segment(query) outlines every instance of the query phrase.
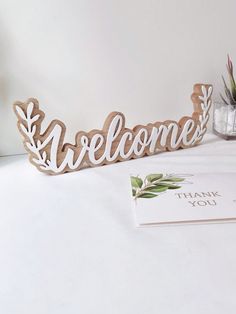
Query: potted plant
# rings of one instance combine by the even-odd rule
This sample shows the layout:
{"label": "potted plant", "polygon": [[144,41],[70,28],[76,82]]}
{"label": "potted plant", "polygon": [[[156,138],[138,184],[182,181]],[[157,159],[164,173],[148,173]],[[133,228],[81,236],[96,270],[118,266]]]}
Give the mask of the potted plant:
{"label": "potted plant", "polygon": [[213,129],[214,133],[227,140],[236,139],[236,83],[234,78],[233,69],[233,63],[228,55],[228,61],[226,65],[230,83],[230,87],[228,87],[223,76],[222,77],[224,85],[224,89],[225,95],[220,94],[221,102],[216,103],[214,104],[213,125]]}

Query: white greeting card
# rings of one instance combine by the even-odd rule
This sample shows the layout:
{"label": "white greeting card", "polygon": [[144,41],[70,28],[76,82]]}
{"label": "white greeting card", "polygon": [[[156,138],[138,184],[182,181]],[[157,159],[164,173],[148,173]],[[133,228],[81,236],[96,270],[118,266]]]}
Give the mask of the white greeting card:
{"label": "white greeting card", "polygon": [[178,174],[166,174],[155,172],[135,176],[131,176],[132,198],[133,207],[135,211],[137,226],[149,226],[162,224],[185,223],[216,222],[236,221],[236,173],[224,173]]}

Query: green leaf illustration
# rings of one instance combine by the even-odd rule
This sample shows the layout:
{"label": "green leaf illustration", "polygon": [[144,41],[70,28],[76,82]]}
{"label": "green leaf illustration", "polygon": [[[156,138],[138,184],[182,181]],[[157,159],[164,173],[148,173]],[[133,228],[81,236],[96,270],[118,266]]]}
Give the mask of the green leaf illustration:
{"label": "green leaf illustration", "polygon": [[165,181],[176,182],[183,182],[185,179],[184,178],[172,177],[171,178],[165,179]]}
{"label": "green leaf illustration", "polygon": [[155,192],[160,192],[158,193],[163,192],[169,189],[167,188],[169,187],[162,186],[158,186],[160,185],[156,186],[148,187],[144,190],[146,191]]}
{"label": "green leaf illustration", "polygon": [[145,193],[141,194],[137,197],[140,198],[153,198],[159,196],[156,194],[148,193]]}
{"label": "green leaf illustration", "polygon": [[132,194],[134,198],[134,199],[143,198],[152,198],[156,197],[165,192],[169,190],[177,189],[181,188],[181,184],[185,179],[181,177],[170,175],[157,174],[153,173],[155,174],[150,174],[146,176],[144,180],[137,176],[131,176]]}
{"label": "green leaf illustration", "polygon": [[169,189],[177,189],[181,187],[182,186],[179,186],[177,185],[164,182],[160,182],[159,185],[165,187],[167,187]]}
{"label": "green leaf illustration", "polygon": [[146,179],[149,181],[147,182],[153,182],[162,178],[163,176],[163,174],[151,174],[147,176],[146,175]]}
{"label": "green leaf illustration", "polygon": [[132,187],[137,188],[141,188],[143,184],[143,183],[142,179],[138,177],[131,176],[131,181]]}

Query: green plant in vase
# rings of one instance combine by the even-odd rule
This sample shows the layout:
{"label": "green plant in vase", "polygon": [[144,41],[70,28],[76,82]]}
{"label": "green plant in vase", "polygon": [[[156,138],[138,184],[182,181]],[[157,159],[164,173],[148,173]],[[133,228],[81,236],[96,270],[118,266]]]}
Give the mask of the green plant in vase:
{"label": "green plant in vase", "polygon": [[228,87],[223,75],[222,77],[224,88],[224,96],[220,92],[221,103],[215,103],[214,110],[214,120],[213,129],[216,134],[226,139],[236,139],[236,84],[234,76],[234,70],[232,61],[228,54],[228,58],[226,66],[228,74],[229,81],[230,83]]}
{"label": "green plant in vase", "polygon": [[236,85],[234,77],[233,68],[233,64],[228,54],[228,61],[226,65],[227,70],[229,78],[230,84],[230,89],[227,85],[223,75],[222,74],[222,78],[224,85],[225,96],[223,96],[220,92],[220,96],[223,102],[227,105],[232,106],[236,109]]}

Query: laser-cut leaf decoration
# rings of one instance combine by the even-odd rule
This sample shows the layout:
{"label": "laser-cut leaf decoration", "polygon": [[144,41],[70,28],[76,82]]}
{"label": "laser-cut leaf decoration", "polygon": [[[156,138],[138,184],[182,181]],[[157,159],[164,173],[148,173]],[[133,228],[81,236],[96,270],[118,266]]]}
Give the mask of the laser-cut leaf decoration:
{"label": "laser-cut leaf decoration", "polygon": [[31,116],[33,109],[34,106],[32,102],[30,102],[27,108],[27,117],[30,118],[31,118]]}
{"label": "laser-cut leaf decoration", "polygon": [[23,120],[26,120],[26,117],[24,111],[18,106],[15,107],[18,114]]}
{"label": "laser-cut leaf decoration", "polygon": [[[15,102],[14,109],[18,120],[17,124],[28,152],[30,162],[40,170],[49,174],[59,174],[78,170],[89,167],[105,165],[119,161],[123,161],[150,155],[156,154],[165,150],[172,151],[181,148],[193,147],[201,141],[207,129],[207,122],[209,118],[209,111],[211,103],[212,86],[207,84],[195,84],[191,98],[194,105],[194,111],[191,116],[184,116],[179,121],[166,120],[162,122],[157,121],[146,125],[137,125],[130,129],[125,126],[125,116],[119,112],[113,112],[109,114],[102,129],[88,132],[80,131],[76,134],[76,139],[75,144],[64,142],[65,136],[66,128],[62,121],[56,120],[51,121],[47,127],[42,132],[42,124],[45,116],[44,112],[39,109],[39,104],[37,100],[32,98],[25,102]],[[148,182],[153,183],[161,178],[150,176],[157,174],[152,174],[144,181],[140,178],[133,179],[134,185],[133,190],[138,191]],[[99,134],[100,141],[96,140]],[[119,130],[116,135],[115,130]]]}

